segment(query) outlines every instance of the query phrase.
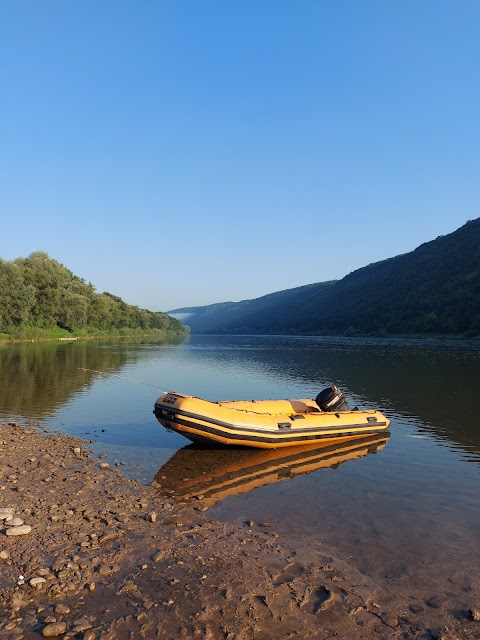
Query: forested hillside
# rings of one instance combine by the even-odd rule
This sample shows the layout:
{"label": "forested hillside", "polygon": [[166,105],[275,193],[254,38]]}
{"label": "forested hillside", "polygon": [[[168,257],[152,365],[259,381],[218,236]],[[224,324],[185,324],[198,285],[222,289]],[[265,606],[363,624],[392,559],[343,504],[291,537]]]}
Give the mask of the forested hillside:
{"label": "forested hillside", "polygon": [[75,275],[61,264],[42,252],[36,252],[25,258],[19,258],[10,262],[0,259],[0,333],[7,337],[33,337],[38,335],[47,334],[53,330],[79,335],[97,333],[130,332],[140,330],[146,332],[153,331],[179,333],[185,332],[186,328],[177,320],[163,313],[150,311],[126,304],[122,299],[109,293],[96,293],[94,286]]}
{"label": "forested hillside", "polygon": [[293,333],[297,332],[296,324],[298,320],[297,313],[298,308],[307,304],[318,293],[333,285],[334,281],[330,282],[311,284],[266,295],[256,299],[233,302],[218,303],[202,307],[193,307],[177,309],[169,312],[183,318],[185,323],[191,327],[193,332],[230,332],[237,333],[268,332],[273,333],[279,331]]}
{"label": "forested hillside", "polygon": [[[457,231],[424,244],[411,252],[361,268],[329,286],[309,285],[309,295],[292,303],[286,292],[282,292],[283,304],[277,305],[277,294],[236,304],[251,309],[247,319],[236,313],[234,303],[230,303],[229,315],[207,312],[215,306],[190,309],[190,316],[184,321],[191,326],[193,332],[218,332],[241,333],[266,332],[335,335],[360,335],[429,334],[462,335],[473,337],[480,335],[480,218],[468,222]],[[273,303],[269,312],[268,299]]]}

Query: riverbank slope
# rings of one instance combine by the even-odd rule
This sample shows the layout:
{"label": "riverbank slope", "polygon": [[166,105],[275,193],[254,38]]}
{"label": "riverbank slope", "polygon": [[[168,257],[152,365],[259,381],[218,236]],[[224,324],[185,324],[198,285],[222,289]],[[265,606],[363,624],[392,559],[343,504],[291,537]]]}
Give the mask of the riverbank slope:
{"label": "riverbank slope", "polygon": [[88,640],[135,638],[203,638],[232,640],[310,639],[479,638],[480,622],[474,620],[480,601],[480,581],[473,575],[468,589],[449,594],[432,592],[428,598],[412,589],[395,592],[363,575],[319,543],[292,548],[265,522],[227,525],[210,519],[200,502],[180,505],[165,496],[154,482],[148,488],[124,477],[118,468],[92,456],[88,442],[59,433],[50,433],[34,422],[0,424],[0,635],[4,638],[31,639],[54,634]]}

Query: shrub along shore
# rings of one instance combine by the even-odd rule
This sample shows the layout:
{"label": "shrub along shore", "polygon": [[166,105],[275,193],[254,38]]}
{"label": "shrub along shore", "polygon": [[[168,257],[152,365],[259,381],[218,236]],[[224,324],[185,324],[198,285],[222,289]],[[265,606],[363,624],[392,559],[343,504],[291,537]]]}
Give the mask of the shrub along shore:
{"label": "shrub along shore", "polygon": [[122,331],[122,330],[99,332],[97,331],[91,334],[80,332],[79,335],[58,329],[46,330],[35,329],[30,332],[26,331],[23,337],[19,338],[4,333],[0,333],[0,344],[35,342],[62,341],[68,341],[91,340],[117,338],[121,339],[136,338],[156,338],[160,339],[172,337],[180,337],[189,335],[188,331],[183,330],[179,332],[158,330],[147,332],[140,330]]}

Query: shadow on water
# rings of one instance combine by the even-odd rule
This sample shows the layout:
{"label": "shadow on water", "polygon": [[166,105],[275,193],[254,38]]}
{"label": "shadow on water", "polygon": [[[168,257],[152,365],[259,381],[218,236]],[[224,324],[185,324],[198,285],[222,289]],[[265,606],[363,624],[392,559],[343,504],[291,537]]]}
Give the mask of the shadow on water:
{"label": "shadow on water", "polygon": [[159,470],[155,476],[155,480],[160,492],[171,497],[177,501],[197,501],[206,506],[210,507],[230,496],[243,494],[261,487],[327,468],[335,468],[348,461],[376,453],[386,446],[390,433],[386,432],[380,435],[352,439],[332,445],[302,446],[266,450],[235,447],[204,447],[193,444],[178,450]]}

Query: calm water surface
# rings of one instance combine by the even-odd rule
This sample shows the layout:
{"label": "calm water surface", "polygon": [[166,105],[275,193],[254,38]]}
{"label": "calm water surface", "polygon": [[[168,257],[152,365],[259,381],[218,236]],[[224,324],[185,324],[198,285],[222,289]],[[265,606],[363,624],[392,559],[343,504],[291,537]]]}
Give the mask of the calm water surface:
{"label": "calm water surface", "polygon": [[[480,422],[477,414],[480,377],[480,345],[438,342],[280,337],[192,337],[171,342],[143,341],[23,344],[0,347],[0,419],[36,419],[49,428],[62,430],[93,441],[95,453],[106,453],[110,462],[121,461],[126,474],[148,484],[156,478],[167,492],[185,500],[201,498],[216,519],[266,522],[297,544],[314,539],[350,559],[361,571],[388,579],[427,580],[446,574],[453,585],[457,574],[476,564],[480,551]],[[251,451],[203,451],[190,447],[182,436],[164,431],[152,414],[155,399],[165,388],[212,400],[311,397],[333,382],[342,388],[351,406],[381,409],[392,421],[390,437],[345,448],[273,452]]]}

